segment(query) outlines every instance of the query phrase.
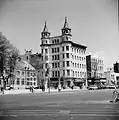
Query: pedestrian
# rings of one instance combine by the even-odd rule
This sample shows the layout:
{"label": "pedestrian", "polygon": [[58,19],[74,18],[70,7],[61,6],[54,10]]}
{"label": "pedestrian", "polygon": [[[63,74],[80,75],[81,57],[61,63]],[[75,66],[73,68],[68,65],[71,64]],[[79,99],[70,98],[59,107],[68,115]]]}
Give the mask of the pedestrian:
{"label": "pedestrian", "polygon": [[74,87],[74,86],[73,84],[71,87],[72,91]]}
{"label": "pedestrian", "polygon": [[31,85],[29,89],[31,93],[31,88],[32,90]]}
{"label": "pedestrian", "polygon": [[61,90],[61,84],[59,84],[58,87],[58,92],[62,91]]}
{"label": "pedestrian", "polygon": [[4,93],[4,82],[5,81],[1,80],[1,91],[3,95]]}
{"label": "pedestrian", "polygon": [[4,93],[4,87],[1,86],[1,91],[3,95]]}
{"label": "pedestrian", "polygon": [[34,90],[33,85],[31,88],[31,91],[33,94]]}

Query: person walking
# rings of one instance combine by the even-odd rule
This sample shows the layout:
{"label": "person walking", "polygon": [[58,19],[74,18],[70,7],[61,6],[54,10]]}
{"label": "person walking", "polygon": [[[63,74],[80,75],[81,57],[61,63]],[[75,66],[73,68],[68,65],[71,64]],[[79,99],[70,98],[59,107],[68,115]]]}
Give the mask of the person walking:
{"label": "person walking", "polygon": [[31,88],[31,92],[34,93],[34,87],[32,86]]}
{"label": "person walking", "polygon": [[58,87],[58,92],[62,91],[61,90],[61,84],[59,84]]}
{"label": "person walking", "polygon": [[3,95],[4,93],[4,83],[2,78],[1,80],[1,91]]}

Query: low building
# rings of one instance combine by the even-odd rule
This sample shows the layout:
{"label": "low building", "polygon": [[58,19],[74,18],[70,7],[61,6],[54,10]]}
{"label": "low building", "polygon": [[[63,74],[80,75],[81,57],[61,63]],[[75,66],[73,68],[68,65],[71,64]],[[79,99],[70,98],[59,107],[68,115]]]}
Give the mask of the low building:
{"label": "low building", "polygon": [[12,84],[14,88],[18,89],[25,88],[29,88],[30,86],[37,87],[38,85],[37,80],[37,76],[35,68],[32,66],[27,62],[22,60],[20,60],[17,65],[15,71],[15,79],[12,81],[11,86]]}
{"label": "low building", "polygon": [[113,69],[111,67],[109,70],[108,68],[106,72],[105,73],[106,81],[106,85],[114,85],[115,84],[119,86],[119,73],[115,73]]}
{"label": "low building", "polygon": [[40,53],[36,53],[34,54],[33,55],[32,50],[25,50],[25,54],[21,56],[22,60],[23,60],[29,63],[30,64],[35,68],[37,77],[37,84],[39,88],[42,84],[42,77],[41,79],[42,73],[42,65],[41,60],[42,62],[42,57]]}

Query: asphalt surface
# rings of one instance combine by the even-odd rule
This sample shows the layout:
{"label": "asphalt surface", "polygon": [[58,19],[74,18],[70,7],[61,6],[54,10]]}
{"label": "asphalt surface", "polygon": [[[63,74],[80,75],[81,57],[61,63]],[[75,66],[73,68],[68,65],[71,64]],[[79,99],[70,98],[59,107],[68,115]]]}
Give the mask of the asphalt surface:
{"label": "asphalt surface", "polygon": [[42,93],[28,94],[10,95],[6,95],[0,96],[0,120],[118,120],[119,118],[119,104],[117,103],[110,103],[109,101],[111,98],[113,90],[98,90],[94,91],[86,91],[70,92],[50,93]]}

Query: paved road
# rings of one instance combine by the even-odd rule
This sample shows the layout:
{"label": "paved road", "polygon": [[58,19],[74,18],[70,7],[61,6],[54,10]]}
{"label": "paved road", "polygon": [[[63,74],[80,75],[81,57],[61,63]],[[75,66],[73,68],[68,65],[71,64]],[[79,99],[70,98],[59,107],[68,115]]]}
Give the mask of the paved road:
{"label": "paved road", "polygon": [[30,94],[12,95],[8,95],[0,96],[0,119],[7,120],[23,120],[21,119],[28,120],[76,120],[118,120],[119,118],[119,104],[117,103],[113,104],[109,102],[109,98],[110,100],[112,94],[112,90],[104,90],[100,91],[92,91],[74,92],[70,92],[52,93],[48,94],[48,93],[41,94],[35,93],[37,94]]}

